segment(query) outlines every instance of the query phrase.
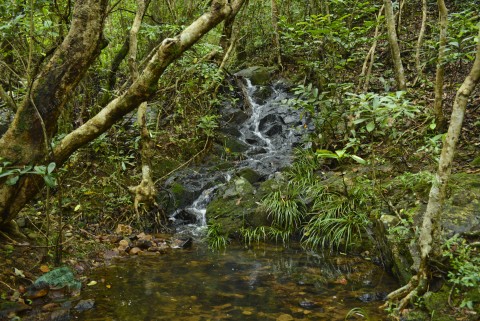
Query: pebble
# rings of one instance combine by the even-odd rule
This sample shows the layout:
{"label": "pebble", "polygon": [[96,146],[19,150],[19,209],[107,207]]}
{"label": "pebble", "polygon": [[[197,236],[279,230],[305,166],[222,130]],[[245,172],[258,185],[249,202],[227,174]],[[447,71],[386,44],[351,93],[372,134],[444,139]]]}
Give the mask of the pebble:
{"label": "pebble", "polygon": [[95,303],[96,302],[92,299],[88,299],[86,300],[80,300],[75,307],[75,311],[76,310],[80,312],[92,309],[94,307]]}

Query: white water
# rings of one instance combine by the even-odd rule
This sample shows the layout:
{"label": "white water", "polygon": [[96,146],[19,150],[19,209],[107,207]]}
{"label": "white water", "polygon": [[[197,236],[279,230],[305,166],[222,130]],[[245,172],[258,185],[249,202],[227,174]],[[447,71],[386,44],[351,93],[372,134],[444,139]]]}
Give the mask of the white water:
{"label": "white water", "polygon": [[[251,84],[250,80],[246,79],[249,104],[252,108],[250,117],[242,124],[238,124],[238,129],[241,135],[238,139],[250,147],[244,154],[246,158],[235,163],[236,170],[247,168],[261,169],[263,174],[267,173],[270,176],[290,162],[292,157],[291,152],[293,148],[291,137],[298,133],[299,128],[304,129],[303,125],[298,127],[297,121],[301,118],[299,111],[291,111],[291,108],[281,103],[282,100],[287,97],[286,91],[273,89],[271,96],[266,99],[264,103],[260,104],[253,99],[255,92],[258,88]],[[235,170],[230,170],[223,173],[223,182],[219,183],[212,187],[205,189],[191,205],[176,211],[170,218],[174,222],[176,215],[184,211],[195,216],[196,220],[196,224],[189,224],[177,227],[177,233],[188,233],[194,236],[200,236],[205,232],[207,223],[206,214],[206,208],[218,189],[231,179],[232,174]],[[293,120],[288,126],[283,122],[283,129],[281,134],[271,136],[273,140],[265,135],[260,128],[261,121],[268,115],[277,115],[277,111],[283,113],[282,115]],[[205,175],[216,176],[218,182],[218,173],[207,173]],[[251,139],[256,136],[259,139]]]}

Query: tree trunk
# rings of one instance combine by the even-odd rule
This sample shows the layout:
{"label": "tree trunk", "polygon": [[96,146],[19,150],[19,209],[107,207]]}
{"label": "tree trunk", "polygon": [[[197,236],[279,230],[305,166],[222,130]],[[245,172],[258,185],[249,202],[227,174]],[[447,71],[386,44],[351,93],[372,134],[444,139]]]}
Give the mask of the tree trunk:
{"label": "tree trunk", "polygon": [[[72,21],[69,33],[40,73],[33,81],[17,111],[15,118],[7,131],[0,139],[0,158],[12,162],[13,166],[21,167],[25,165],[44,164],[48,162],[49,155],[45,141],[49,142],[55,133],[58,118],[68,99],[70,93],[82,78],[101,50],[106,44],[102,32],[108,4],[108,0],[80,0],[75,2]],[[4,184],[6,178],[0,179],[0,226],[14,218],[17,214],[36,192],[38,188],[34,183],[38,181],[38,177],[27,176],[20,179],[15,185],[11,186]]]}
{"label": "tree trunk", "polygon": [[415,50],[415,63],[417,74],[414,83],[416,83],[418,79],[422,77],[423,71],[422,67],[421,66],[421,51],[423,44],[423,39],[425,34],[425,30],[427,17],[427,10],[428,12],[427,4],[427,0],[422,0],[422,18],[421,25],[419,33]]}
{"label": "tree trunk", "polygon": [[280,42],[280,38],[278,24],[278,20],[279,13],[277,4],[276,0],[271,0],[271,15],[273,31],[275,51],[277,63],[279,67],[282,67],[281,50]]}
{"label": "tree trunk", "polygon": [[440,35],[439,36],[439,50],[438,54],[437,63],[435,83],[435,89],[434,112],[438,131],[441,132],[445,129],[446,125],[445,118],[443,112],[443,96],[444,74],[444,62],[446,54],[447,33],[448,23],[448,11],[445,4],[444,0],[438,0],[439,16]]}
{"label": "tree trunk", "polygon": [[235,6],[232,11],[225,20],[224,23],[222,34],[219,43],[221,47],[222,47],[224,56],[225,56],[228,50],[232,43],[232,39],[233,29],[235,21],[235,19],[242,6]]}
{"label": "tree trunk", "polygon": [[[44,142],[43,122],[48,140],[52,139],[60,112],[65,105],[69,94],[98,55],[104,43],[102,35],[103,23],[107,9],[107,0],[77,0],[75,5],[71,28],[66,38],[34,83],[27,98],[20,107],[12,124],[0,141],[0,157],[12,162],[15,167],[30,164],[46,164],[48,152]],[[167,67],[206,33],[243,5],[245,0],[238,0],[231,2],[224,0],[213,0],[210,10],[195,21],[176,37],[166,39],[154,49],[154,53],[143,71],[125,92],[110,102],[99,113],[62,139],[55,147],[51,159],[61,166],[73,152],[94,139],[107,130],[117,121],[144,102],[156,92],[158,79]],[[5,178],[0,179],[0,226],[8,224],[43,185],[37,176],[22,176],[14,186],[4,184]]]}
{"label": "tree trunk", "polygon": [[450,176],[455,150],[460,134],[466,107],[469,97],[480,80],[480,40],[477,44],[475,61],[470,72],[457,92],[453,106],[450,123],[442,149],[440,157],[438,169],[429,194],[429,199],[423,221],[419,239],[421,254],[421,261],[418,273],[407,285],[395,291],[388,295],[388,301],[400,300],[396,308],[400,311],[415,297],[420,296],[425,292],[428,284],[429,268],[429,261],[432,256],[439,255],[441,243],[441,225],[440,223],[442,207],[445,199],[447,184]]}
{"label": "tree trunk", "polygon": [[[147,101],[141,103],[138,109],[137,122],[140,130],[141,146],[141,158],[142,178],[140,183],[136,186],[129,187],[129,191],[134,194],[134,208],[137,220],[140,220],[140,212],[139,207],[141,202],[146,208],[151,208],[155,203],[155,199],[156,191],[154,183],[152,179],[151,170],[151,161],[153,154],[154,144],[150,136],[147,124]],[[135,81],[138,77],[137,52],[137,36],[147,5],[144,0],[137,0],[137,12],[130,32],[129,43],[130,42],[128,63],[132,80]]]}
{"label": "tree trunk", "polygon": [[366,56],[363,64],[361,73],[359,79],[359,83],[357,87],[357,92],[360,89],[362,80],[364,79],[363,90],[365,92],[367,92],[369,87],[370,77],[375,59],[375,54],[380,25],[380,19],[382,15],[384,9],[384,5],[380,9],[376,19],[376,25],[374,33],[374,37],[373,43]]}
{"label": "tree trunk", "polygon": [[390,0],[384,0],[386,21],[388,33],[388,39],[390,46],[394,68],[395,76],[397,84],[399,90],[406,90],[406,82],[403,65],[401,60],[400,49],[398,43],[397,35],[395,25],[395,17],[394,17],[392,1]]}

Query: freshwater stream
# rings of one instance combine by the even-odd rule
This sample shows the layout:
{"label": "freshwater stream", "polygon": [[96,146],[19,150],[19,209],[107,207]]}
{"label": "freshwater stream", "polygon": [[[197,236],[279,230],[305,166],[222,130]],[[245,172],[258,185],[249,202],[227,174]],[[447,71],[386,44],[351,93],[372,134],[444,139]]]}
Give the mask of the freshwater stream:
{"label": "freshwater stream", "polygon": [[295,320],[343,320],[352,309],[358,309],[352,320],[386,320],[386,314],[378,309],[385,294],[399,287],[394,279],[379,267],[359,257],[334,256],[330,257],[306,252],[293,246],[289,248],[271,245],[258,245],[253,248],[247,249],[237,246],[230,246],[225,252],[213,252],[203,247],[196,247],[159,256],[139,256],[120,259],[110,266],[96,270],[90,278],[99,282],[96,286],[88,287],[82,294],[83,299],[95,298],[96,308],[77,315],[77,320],[93,321],[100,320],[136,321],[141,320],[175,320],[192,321],[225,320],[274,320],[278,321]]}
{"label": "freshwater stream", "polygon": [[[195,241],[192,248],[174,251],[161,255],[148,254],[114,260],[111,265],[96,269],[89,278],[98,282],[96,286],[88,287],[82,293],[82,299],[95,299],[95,308],[76,315],[76,320],[116,320],[120,321],[155,320],[174,320],[197,321],[220,320],[344,320],[350,311],[353,320],[386,320],[386,314],[378,309],[387,293],[399,287],[397,282],[380,267],[362,258],[342,255],[332,256],[309,253],[295,245],[288,248],[278,245],[257,245],[246,247],[232,244],[225,251],[213,252],[200,242]],[[281,103],[288,95],[280,87],[260,88],[247,82],[250,110],[244,120],[225,130],[245,146],[244,157],[228,170],[220,171],[202,167],[191,169],[170,179],[186,186],[191,186],[195,195],[191,204],[186,204],[171,214],[171,220],[177,223],[177,233],[201,238],[207,224],[206,207],[215,193],[231,180],[240,169],[252,168],[266,180],[291,162],[293,148],[301,143],[310,126],[300,113]],[[267,97],[255,99],[255,93],[261,90],[267,90]],[[189,221],[182,218],[189,215],[194,218]]]}

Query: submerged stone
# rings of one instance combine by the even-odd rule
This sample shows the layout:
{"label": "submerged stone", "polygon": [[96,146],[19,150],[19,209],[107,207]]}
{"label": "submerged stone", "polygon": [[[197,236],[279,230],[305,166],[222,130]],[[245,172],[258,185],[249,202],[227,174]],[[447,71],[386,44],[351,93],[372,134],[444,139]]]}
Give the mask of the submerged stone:
{"label": "submerged stone", "polygon": [[88,310],[93,308],[95,304],[95,300],[91,299],[86,299],[88,300],[80,300],[75,307],[75,311],[76,310],[80,312]]}

